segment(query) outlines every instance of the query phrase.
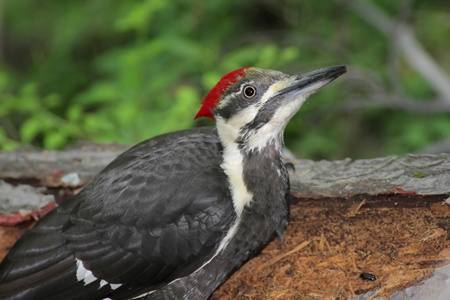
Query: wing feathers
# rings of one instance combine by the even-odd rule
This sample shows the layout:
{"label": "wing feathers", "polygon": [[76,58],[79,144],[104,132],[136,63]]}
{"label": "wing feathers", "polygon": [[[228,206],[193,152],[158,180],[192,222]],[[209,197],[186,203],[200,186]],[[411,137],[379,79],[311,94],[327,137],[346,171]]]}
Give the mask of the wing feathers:
{"label": "wing feathers", "polygon": [[[122,154],[102,171],[95,179],[78,194],[42,219],[33,230],[17,243],[0,267],[0,298],[6,297],[13,289],[21,291],[13,299],[72,299],[77,298],[102,299],[106,297],[117,298],[137,295],[162,286],[197,269],[214,254],[220,242],[228,231],[236,216],[227,183],[227,178],[220,167],[222,161],[220,140],[212,129],[195,129],[160,136],[137,145]],[[78,280],[76,259],[82,261],[85,268],[93,273],[90,279],[79,273]]]}

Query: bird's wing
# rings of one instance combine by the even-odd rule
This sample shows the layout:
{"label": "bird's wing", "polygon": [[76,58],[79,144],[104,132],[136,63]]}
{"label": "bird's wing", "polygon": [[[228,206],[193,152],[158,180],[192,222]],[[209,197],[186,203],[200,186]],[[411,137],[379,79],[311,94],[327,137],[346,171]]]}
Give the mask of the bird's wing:
{"label": "bird's wing", "polygon": [[[193,272],[210,259],[235,219],[233,206],[227,184],[227,179],[221,168],[221,147],[217,137],[210,129],[198,129],[164,135],[141,143],[122,154],[99,174],[91,183],[76,196],[42,219],[27,237],[22,239],[0,267],[0,290],[0,299],[4,290],[23,287],[41,291],[36,295],[51,299],[50,295],[42,292],[47,286],[53,290],[55,299],[78,299],[108,296],[113,299],[120,299],[138,295]],[[48,278],[28,283],[27,278],[41,278],[44,274]]]}
{"label": "bird's wing", "polygon": [[36,295],[35,299],[46,299],[47,292],[57,291],[60,284],[69,285],[77,282],[69,282],[70,278],[70,274],[76,271],[74,260],[71,250],[66,247],[66,242],[62,235],[62,228],[64,224],[68,219],[68,215],[61,214],[55,209],[40,220],[34,228],[25,233],[23,237],[17,242],[9,252],[0,265],[0,299],[32,299]]}

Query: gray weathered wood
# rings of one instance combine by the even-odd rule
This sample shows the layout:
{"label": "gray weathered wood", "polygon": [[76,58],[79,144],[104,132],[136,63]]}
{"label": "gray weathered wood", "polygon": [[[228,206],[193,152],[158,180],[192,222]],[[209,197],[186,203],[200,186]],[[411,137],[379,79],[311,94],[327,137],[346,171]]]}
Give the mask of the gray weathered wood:
{"label": "gray weathered wood", "polygon": [[[347,197],[360,194],[376,195],[382,193],[415,193],[423,195],[429,195],[444,194],[450,192],[450,154],[430,155],[415,155],[409,154],[401,159],[393,156],[382,158],[355,160],[347,159],[335,161],[325,161],[297,160],[293,162],[295,166],[295,172],[290,172],[292,192],[299,197],[321,198],[326,197]],[[38,179],[43,186],[57,186],[64,185],[55,174],[77,173],[81,180],[80,185],[84,185],[114,158],[127,148],[123,146],[111,145],[96,145],[91,144],[63,151],[35,150],[19,150],[11,152],[0,152],[0,179]]]}
{"label": "gray weathered wood", "polygon": [[430,155],[417,155],[409,154],[402,158],[393,156],[382,158],[354,160],[348,159],[336,161],[320,161],[300,160],[295,163],[295,172],[291,174],[291,183],[293,193],[300,197],[347,197],[360,194],[376,195],[382,193],[395,193],[429,195],[445,194],[450,192],[450,154]]}

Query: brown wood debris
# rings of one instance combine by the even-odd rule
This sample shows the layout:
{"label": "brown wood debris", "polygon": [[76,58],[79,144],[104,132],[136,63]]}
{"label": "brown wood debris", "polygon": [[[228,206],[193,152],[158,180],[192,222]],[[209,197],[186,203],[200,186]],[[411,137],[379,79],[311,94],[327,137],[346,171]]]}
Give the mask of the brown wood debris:
{"label": "brown wood debris", "polygon": [[[450,264],[450,207],[442,202],[447,196],[420,197],[416,196],[383,195],[379,196],[359,196],[348,199],[331,198],[325,199],[299,199],[293,203],[290,222],[282,245],[275,239],[260,254],[245,265],[214,293],[212,299],[306,299],[348,299],[353,296],[372,290],[377,287],[381,289],[378,294],[388,296],[391,292],[405,288],[429,276],[435,269]],[[373,274],[378,278],[374,281],[362,280],[359,275],[364,272]]]}

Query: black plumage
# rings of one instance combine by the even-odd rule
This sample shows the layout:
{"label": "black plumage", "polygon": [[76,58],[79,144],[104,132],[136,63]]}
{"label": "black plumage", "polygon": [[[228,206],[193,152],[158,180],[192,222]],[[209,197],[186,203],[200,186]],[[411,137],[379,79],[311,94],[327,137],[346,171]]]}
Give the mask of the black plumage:
{"label": "black plumage", "polygon": [[[223,184],[227,179],[221,168],[221,145],[213,128],[203,128],[167,134],[142,142],[120,155],[99,174],[78,194],[47,215],[14,246],[0,267],[0,299],[16,299],[8,296],[20,286],[26,297],[17,299],[67,299],[78,298],[93,299],[90,293],[94,291],[114,299],[135,296],[186,275],[197,269],[211,257],[234,221],[235,216],[228,186]],[[82,260],[86,268],[92,270],[95,277],[117,284],[129,281],[113,291],[107,284],[98,291],[100,279],[90,283],[91,289],[79,289],[85,284],[76,280],[76,262],[74,258]]]}

